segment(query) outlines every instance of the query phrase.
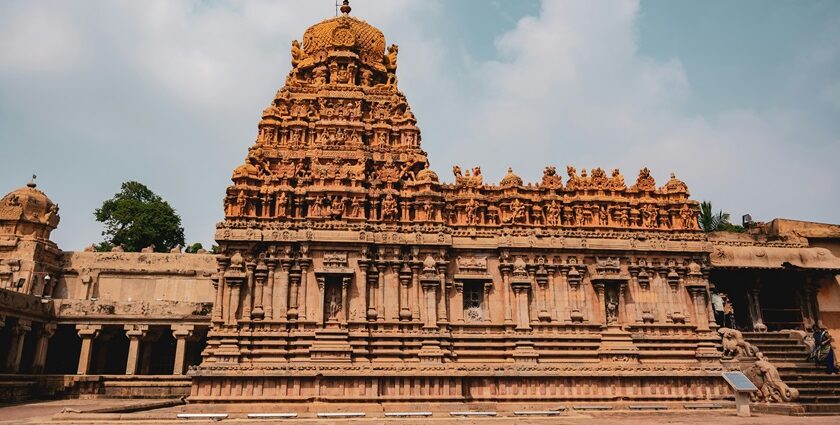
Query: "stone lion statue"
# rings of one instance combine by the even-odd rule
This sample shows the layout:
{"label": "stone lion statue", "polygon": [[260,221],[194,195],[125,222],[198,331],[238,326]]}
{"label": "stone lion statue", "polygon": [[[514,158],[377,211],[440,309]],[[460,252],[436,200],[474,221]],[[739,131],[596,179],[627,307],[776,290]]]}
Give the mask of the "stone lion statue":
{"label": "stone lion statue", "polygon": [[729,328],[721,328],[717,331],[722,335],[722,344],[724,357],[725,356],[736,358],[745,357],[754,357],[758,351],[755,346],[745,341],[741,332],[737,330]]}
{"label": "stone lion statue", "polygon": [[763,402],[767,403],[776,402],[790,402],[798,399],[799,393],[797,389],[791,388],[784,383],[781,378],[776,367],[767,360],[761,352],[756,353],[757,359],[753,366],[747,369],[744,373],[756,386],[759,389],[751,394],[751,400],[754,402]]}

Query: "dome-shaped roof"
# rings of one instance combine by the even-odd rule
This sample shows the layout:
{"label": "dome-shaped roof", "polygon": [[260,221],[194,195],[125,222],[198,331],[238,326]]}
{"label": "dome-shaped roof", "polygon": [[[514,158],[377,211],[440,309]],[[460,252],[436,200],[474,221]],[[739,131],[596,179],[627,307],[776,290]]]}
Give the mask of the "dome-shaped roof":
{"label": "dome-shaped roof", "polygon": [[507,173],[500,182],[500,186],[504,187],[521,186],[523,185],[523,181],[517,174],[513,173],[512,168],[509,168]]}
{"label": "dome-shaped roof", "polygon": [[330,50],[337,49],[354,50],[365,63],[380,63],[385,53],[386,40],[383,34],[380,30],[361,20],[349,16],[345,13],[341,16],[323,21],[308,28],[304,34],[303,41],[303,49],[307,56],[318,57]]}
{"label": "dome-shaped roof", "polygon": [[26,186],[15,190],[4,196],[0,201],[0,220],[25,221],[49,225],[53,228],[57,226],[59,220],[58,211],[58,205],[54,203],[47,197],[45,193],[38,189],[33,176],[33,180],[29,182]]}
{"label": "dome-shaped roof", "polygon": [[435,172],[428,168],[428,164],[426,164],[424,168],[417,173],[416,178],[417,182],[435,182],[435,183],[439,182],[439,177]]}
{"label": "dome-shaped roof", "polygon": [[666,194],[679,193],[688,193],[688,188],[686,184],[682,181],[676,178],[674,173],[671,173],[669,181],[663,186],[661,190]]}

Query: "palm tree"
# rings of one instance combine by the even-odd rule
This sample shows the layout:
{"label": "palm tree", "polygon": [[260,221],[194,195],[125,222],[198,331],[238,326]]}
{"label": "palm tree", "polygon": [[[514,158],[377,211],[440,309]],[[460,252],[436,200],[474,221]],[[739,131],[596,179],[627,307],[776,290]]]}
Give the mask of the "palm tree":
{"label": "palm tree", "polygon": [[699,218],[700,225],[704,232],[709,232],[725,230],[731,230],[734,226],[729,222],[730,218],[730,214],[719,210],[717,214],[713,213],[712,203],[708,201],[703,201],[700,206],[701,208],[701,212]]}

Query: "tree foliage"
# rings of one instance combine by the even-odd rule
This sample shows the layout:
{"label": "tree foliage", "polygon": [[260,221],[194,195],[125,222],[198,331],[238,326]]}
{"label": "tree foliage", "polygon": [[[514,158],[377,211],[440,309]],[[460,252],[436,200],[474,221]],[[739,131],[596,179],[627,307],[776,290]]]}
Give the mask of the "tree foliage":
{"label": "tree foliage", "polygon": [[193,254],[198,252],[199,250],[203,249],[203,245],[200,243],[196,242],[186,247],[185,252],[187,253],[191,253]]}
{"label": "tree foliage", "polygon": [[185,245],[184,230],[181,224],[181,220],[176,212],[169,204],[143,184],[133,181],[123,182],[120,191],[114,197],[103,202],[102,206],[95,210],[94,214],[97,221],[104,223],[106,229],[101,233],[107,238],[101,245],[121,246],[127,251],[138,251],[147,246],[154,245],[157,252],[167,252],[177,245]]}
{"label": "tree foliage", "polygon": [[746,230],[741,226],[730,223],[730,214],[720,210],[716,213],[713,212],[712,202],[706,201],[701,202],[701,211],[699,217],[699,223],[704,232],[724,231],[735,232],[742,232]]}

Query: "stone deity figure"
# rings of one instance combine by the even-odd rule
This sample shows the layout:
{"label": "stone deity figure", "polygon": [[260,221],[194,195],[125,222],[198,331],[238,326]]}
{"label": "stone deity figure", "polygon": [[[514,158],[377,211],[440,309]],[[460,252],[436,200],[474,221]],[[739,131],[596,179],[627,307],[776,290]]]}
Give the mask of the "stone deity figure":
{"label": "stone deity figure", "polygon": [[397,219],[397,215],[398,211],[397,208],[397,204],[392,195],[388,194],[385,199],[384,198],[381,205],[382,211],[382,219],[386,221],[392,221]]}
{"label": "stone deity figure", "polygon": [[547,208],[547,219],[548,225],[553,226],[557,226],[558,224],[560,213],[560,209],[556,202],[557,201],[552,201]]}
{"label": "stone deity figure", "polygon": [[298,40],[293,40],[291,49],[292,67],[297,67],[298,65],[306,56]]}
{"label": "stone deity figure", "polygon": [[478,224],[478,204],[475,199],[470,199],[467,205],[465,210],[466,212],[467,224]]}
{"label": "stone deity figure", "polygon": [[509,221],[512,223],[516,223],[524,219],[525,215],[525,208],[522,202],[518,199],[514,199],[510,205],[510,214]]}
{"label": "stone deity figure", "polygon": [[279,196],[276,197],[276,216],[282,218],[286,216],[287,207],[288,203],[288,199],[285,192],[281,192]]}

